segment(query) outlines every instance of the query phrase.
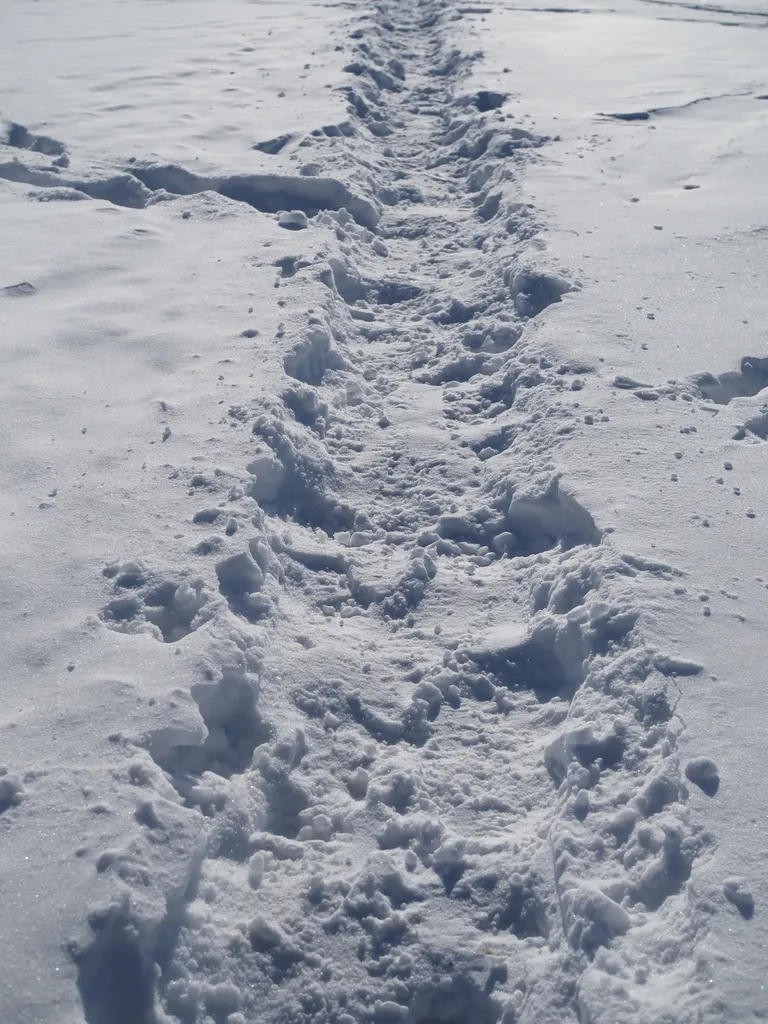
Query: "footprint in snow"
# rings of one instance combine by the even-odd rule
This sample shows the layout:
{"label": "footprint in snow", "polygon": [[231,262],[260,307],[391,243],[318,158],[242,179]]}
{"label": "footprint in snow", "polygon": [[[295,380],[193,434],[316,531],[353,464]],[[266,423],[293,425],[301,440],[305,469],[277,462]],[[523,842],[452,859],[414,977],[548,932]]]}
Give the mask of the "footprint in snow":
{"label": "footprint in snow", "polygon": [[176,642],[195,630],[214,615],[214,605],[202,579],[175,574],[162,575],[150,569],[141,560],[112,563],[105,567],[103,574],[114,581],[114,595],[101,611],[101,618],[110,629],[125,633],[145,632],[159,640],[168,643]]}

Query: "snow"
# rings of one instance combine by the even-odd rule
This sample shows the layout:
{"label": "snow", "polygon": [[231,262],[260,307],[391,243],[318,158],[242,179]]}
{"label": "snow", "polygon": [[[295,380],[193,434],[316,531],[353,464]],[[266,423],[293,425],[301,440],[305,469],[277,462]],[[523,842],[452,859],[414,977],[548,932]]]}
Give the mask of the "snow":
{"label": "snow", "polygon": [[763,1018],[768,790],[762,776],[767,546],[765,265],[768,80],[764,57],[765,4],[601,3],[555,10],[520,4],[260,2],[7,0],[0,52],[0,383],[3,661],[0,760],[0,1017],[39,1024],[555,1024],[717,1024]]}

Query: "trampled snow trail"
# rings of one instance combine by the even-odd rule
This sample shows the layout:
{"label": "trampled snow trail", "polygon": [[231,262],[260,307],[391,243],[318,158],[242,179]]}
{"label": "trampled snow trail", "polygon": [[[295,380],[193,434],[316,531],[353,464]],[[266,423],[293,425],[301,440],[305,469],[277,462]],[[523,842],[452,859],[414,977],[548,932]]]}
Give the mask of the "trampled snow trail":
{"label": "trampled snow trail", "polygon": [[[260,210],[283,209],[281,225],[297,229],[274,260],[284,375],[282,390],[229,405],[227,422],[253,435],[229,460],[249,451],[230,477],[190,476],[202,569],[173,564],[161,573],[137,557],[107,565],[101,621],[112,631],[182,645],[195,633],[199,675],[177,700],[195,700],[201,728],[162,726],[125,745],[132,785],[142,788],[132,841],[100,855],[97,871],[114,880],[113,898],[91,918],[92,942],[71,947],[87,1024],[290,1022],[294,1024],[461,1024],[700,1020],[709,1005],[692,956],[705,924],[684,893],[693,864],[709,841],[688,810],[688,793],[677,755],[676,679],[703,669],[646,640],[641,612],[678,585],[677,569],[617,550],[559,473],[558,452],[577,423],[585,364],[555,361],[537,345],[534,317],[580,287],[550,256],[538,235],[540,214],[519,200],[517,183],[546,141],[499,111],[505,96],[487,91],[463,99],[458,88],[473,57],[456,49],[453,4],[391,0],[352,20],[347,122],[312,149],[313,166],[294,178],[197,177],[175,167],[136,167],[112,187],[86,191],[128,206],[211,190]],[[149,880],[182,858],[183,881],[168,884],[164,912],[141,901]],[[6,165],[4,176],[43,187],[44,179]],[[290,312],[298,297],[315,296],[304,320]],[[715,786],[714,766],[701,762],[698,783]],[[263,141],[262,151],[277,154],[295,139]]]}

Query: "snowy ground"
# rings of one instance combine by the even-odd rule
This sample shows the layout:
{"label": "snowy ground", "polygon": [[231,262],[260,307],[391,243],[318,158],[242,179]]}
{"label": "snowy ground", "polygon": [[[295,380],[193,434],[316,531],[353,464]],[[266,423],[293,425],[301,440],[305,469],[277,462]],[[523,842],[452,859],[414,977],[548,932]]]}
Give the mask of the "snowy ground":
{"label": "snowy ground", "polygon": [[767,315],[768,6],[624,1],[558,9],[507,3],[140,0],[5,0],[0,48],[0,382],[3,670],[0,679],[0,1019],[11,1024],[732,1024],[768,1018],[764,649],[768,608]]}

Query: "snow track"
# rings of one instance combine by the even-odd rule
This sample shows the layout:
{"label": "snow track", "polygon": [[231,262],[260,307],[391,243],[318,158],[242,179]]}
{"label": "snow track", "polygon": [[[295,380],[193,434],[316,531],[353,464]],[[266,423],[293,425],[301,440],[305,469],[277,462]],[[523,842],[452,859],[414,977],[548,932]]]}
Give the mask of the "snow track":
{"label": "snow track", "polygon": [[[617,549],[562,473],[559,455],[581,414],[578,395],[594,366],[557,357],[537,343],[536,317],[560,302],[590,302],[571,273],[550,255],[540,235],[542,214],[520,200],[518,181],[548,142],[501,111],[505,95],[484,90],[468,98],[458,89],[473,58],[457,49],[453,4],[391,0],[350,21],[346,128],[315,139],[310,167],[298,174],[197,176],[177,165],[142,163],[113,176],[72,177],[36,167],[32,154],[60,157],[65,148],[14,124],[7,138],[28,160],[0,164],[0,176],[44,191],[54,185],[137,209],[136,217],[181,203],[190,215],[237,218],[241,202],[261,212],[282,211],[270,254],[278,318],[269,352],[283,383],[225,405],[230,444],[227,471],[173,470],[169,486],[186,489],[196,539],[185,563],[131,551],[105,566],[98,628],[163,672],[164,648],[183,648],[187,680],[166,694],[177,720],[149,719],[113,735],[135,819],[119,846],[92,853],[108,894],[89,913],[89,934],[70,945],[86,1024],[246,1024],[512,1024],[695,1021],[708,1000],[696,981],[694,952],[707,922],[685,890],[693,865],[712,842],[689,811],[689,785],[717,786],[714,764],[679,765],[678,679],[704,670],[653,640],[644,616],[680,584],[681,570]],[[727,383],[715,378],[689,387],[717,400]],[[278,160],[294,141],[279,137],[258,146]],[[10,776],[0,791],[0,814],[18,803]],[[266,331],[245,329],[243,345]],[[675,991],[674,1011],[658,999]]]}

